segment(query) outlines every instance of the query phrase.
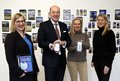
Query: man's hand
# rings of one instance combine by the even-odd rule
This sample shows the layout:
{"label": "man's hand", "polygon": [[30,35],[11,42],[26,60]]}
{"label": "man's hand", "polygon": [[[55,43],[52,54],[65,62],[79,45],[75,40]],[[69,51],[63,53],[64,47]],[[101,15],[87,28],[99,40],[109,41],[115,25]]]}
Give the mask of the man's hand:
{"label": "man's hand", "polygon": [[61,41],[60,39],[57,40],[53,43],[58,43],[63,46],[65,45],[65,41]]}

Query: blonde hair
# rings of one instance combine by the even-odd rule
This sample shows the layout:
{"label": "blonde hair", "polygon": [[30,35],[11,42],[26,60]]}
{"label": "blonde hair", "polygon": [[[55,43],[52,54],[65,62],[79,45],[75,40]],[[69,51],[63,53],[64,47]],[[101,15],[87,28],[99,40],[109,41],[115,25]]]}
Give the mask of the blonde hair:
{"label": "blonde hair", "polygon": [[70,33],[72,36],[75,35],[74,24],[76,20],[79,20],[81,25],[80,33],[81,31],[82,33],[82,20],[81,19],[76,17],[76,18],[73,19],[71,25],[70,29]]}
{"label": "blonde hair", "polygon": [[106,23],[104,27],[104,31],[103,29],[102,35],[104,35],[109,29],[108,24],[108,20],[106,16],[107,15],[100,14],[97,16],[97,20],[99,17],[105,18],[103,19],[107,22]]}
{"label": "blonde hair", "polygon": [[[11,32],[15,32],[16,31],[15,26],[15,22],[18,18],[23,17],[23,18],[25,22],[25,18],[21,13],[18,13],[14,14],[14,15],[11,21],[11,27],[10,28]],[[25,23],[25,27],[26,29],[26,25]],[[25,32],[25,28],[24,31],[22,32]]]}

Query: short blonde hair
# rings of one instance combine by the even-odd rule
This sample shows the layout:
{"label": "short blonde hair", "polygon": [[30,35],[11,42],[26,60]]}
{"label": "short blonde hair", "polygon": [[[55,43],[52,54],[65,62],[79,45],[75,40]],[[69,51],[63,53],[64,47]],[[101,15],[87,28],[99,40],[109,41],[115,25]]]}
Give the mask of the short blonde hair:
{"label": "short blonde hair", "polygon": [[[15,32],[16,31],[15,26],[15,22],[18,18],[23,17],[23,18],[25,22],[25,18],[21,13],[18,13],[14,14],[14,15],[11,21],[11,27],[10,28],[11,32]],[[26,29],[26,25],[25,23],[25,27]],[[25,32],[25,28],[24,31],[22,32]]]}
{"label": "short blonde hair", "polygon": [[76,20],[79,20],[81,25],[81,27],[80,31],[82,32],[82,20],[79,18],[77,17],[73,19],[71,25],[70,29],[70,33],[72,36],[75,35],[74,24]]}
{"label": "short blonde hair", "polygon": [[104,35],[109,29],[108,24],[108,20],[106,16],[107,15],[101,14],[100,13],[97,17],[97,19],[100,17],[105,18],[103,19],[107,22],[106,23],[104,27],[104,31],[103,29],[102,35]]}

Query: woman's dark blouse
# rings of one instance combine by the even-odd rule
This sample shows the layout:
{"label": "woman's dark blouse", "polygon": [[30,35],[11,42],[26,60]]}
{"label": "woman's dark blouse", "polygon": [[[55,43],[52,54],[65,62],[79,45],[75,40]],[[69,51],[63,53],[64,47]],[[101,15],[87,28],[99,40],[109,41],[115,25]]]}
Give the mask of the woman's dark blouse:
{"label": "woman's dark blouse", "polygon": [[102,59],[103,60],[104,58],[105,64],[106,66],[110,67],[113,61],[115,55],[116,49],[116,45],[114,32],[111,30],[109,30],[102,36],[103,29],[98,29],[100,30],[95,31],[93,39],[93,59],[92,60],[94,63],[95,59]]}

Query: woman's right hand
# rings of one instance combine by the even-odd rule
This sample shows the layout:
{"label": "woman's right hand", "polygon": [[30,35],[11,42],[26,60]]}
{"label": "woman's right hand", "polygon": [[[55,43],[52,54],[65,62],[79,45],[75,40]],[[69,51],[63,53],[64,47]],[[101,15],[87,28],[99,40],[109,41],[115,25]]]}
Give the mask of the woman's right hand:
{"label": "woman's right hand", "polygon": [[27,74],[23,73],[20,77],[20,78],[25,76]]}

